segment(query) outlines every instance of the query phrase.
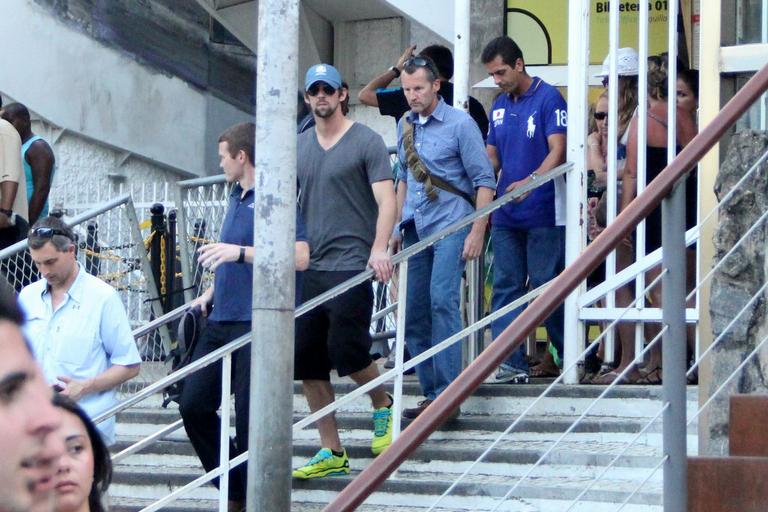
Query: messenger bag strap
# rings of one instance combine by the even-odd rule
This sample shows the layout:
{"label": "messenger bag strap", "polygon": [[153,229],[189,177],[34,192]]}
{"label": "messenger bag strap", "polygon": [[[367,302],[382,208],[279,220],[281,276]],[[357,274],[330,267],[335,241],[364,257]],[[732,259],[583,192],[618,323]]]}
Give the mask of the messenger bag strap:
{"label": "messenger bag strap", "polygon": [[413,125],[405,117],[403,120],[403,142],[406,158],[406,164],[412,175],[418,182],[423,183],[427,197],[431,201],[437,199],[436,187],[464,198],[474,209],[475,205],[475,199],[468,194],[442,179],[430,173],[428,168],[421,159],[415,147],[414,140]]}

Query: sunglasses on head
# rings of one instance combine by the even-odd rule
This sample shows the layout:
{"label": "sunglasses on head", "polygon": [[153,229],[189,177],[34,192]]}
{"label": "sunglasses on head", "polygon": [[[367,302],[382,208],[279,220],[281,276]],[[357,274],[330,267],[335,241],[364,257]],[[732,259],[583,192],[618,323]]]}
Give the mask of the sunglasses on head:
{"label": "sunglasses on head", "polygon": [[29,233],[29,237],[46,238],[51,238],[56,235],[60,235],[72,240],[71,235],[65,231],[56,228],[46,227],[40,227],[32,229]]}
{"label": "sunglasses on head", "polygon": [[314,84],[306,91],[309,96],[317,96],[321,90],[324,94],[329,96],[334,94],[336,91],[336,89],[329,85],[323,82],[319,82]]}
{"label": "sunglasses on head", "polygon": [[423,67],[429,66],[428,62],[425,58],[421,57],[412,57],[404,62],[404,67],[408,67],[412,66]]}
{"label": "sunglasses on head", "polygon": [[601,121],[607,118],[608,116],[608,112],[594,112],[594,114],[593,115],[595,120]]}

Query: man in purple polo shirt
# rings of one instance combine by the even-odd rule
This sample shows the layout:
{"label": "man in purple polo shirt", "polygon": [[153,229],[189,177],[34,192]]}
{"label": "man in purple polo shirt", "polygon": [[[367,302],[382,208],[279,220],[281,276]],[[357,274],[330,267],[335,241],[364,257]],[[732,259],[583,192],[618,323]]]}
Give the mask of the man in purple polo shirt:
{"label": "man in purple polo shirt", "polygon": [[[503,92],[493,104],[487,144],[488,155],[498,175],[497,196],[536,180],[539,175],[556,167],[565,161],[566,148],[567,110],[565,101],[556,89],[539,78],[526,74],[522,51],[510,37],[502,36],[490,41],[483,51],[481,59],[488,72]],[[561,272],[564,266],[565,182],[562,176],[537,188],[522,198],[499,209],[492,216],[492,240],[494,252],[494,277],[492,306],[495,311],[524,295],[529,288],[535,288],[547,282]],[[521,345],[501,366],[492,381],[524,383],[528,381],[529,370],[524,349]],[[563,346],[563,310],[561,305],[545,322],[548,334],[561,357]],[[520,307],[491,323],[494,339],[525,309]]]}

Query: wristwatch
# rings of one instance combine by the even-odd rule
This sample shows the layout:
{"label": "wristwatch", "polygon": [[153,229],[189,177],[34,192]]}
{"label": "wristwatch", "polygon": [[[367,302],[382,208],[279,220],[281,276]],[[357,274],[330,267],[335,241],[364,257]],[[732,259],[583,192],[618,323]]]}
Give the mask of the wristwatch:
{"label": "wristwatch", "polygon": [[539,177],[535,172],[533,172],[529,175],[531,182],[535,182]]}
{"label": "wristwatch", "polygon": [[239,258],[237,259],[237,263],[243,263],[245,260],[245,247],[242,246],[240,247]]}
{"label": "wristwatch", "polygon": [[394,73],[396,78],[400,76],[401,75],[401,71],[395,66],[392,66],[388,69]]}

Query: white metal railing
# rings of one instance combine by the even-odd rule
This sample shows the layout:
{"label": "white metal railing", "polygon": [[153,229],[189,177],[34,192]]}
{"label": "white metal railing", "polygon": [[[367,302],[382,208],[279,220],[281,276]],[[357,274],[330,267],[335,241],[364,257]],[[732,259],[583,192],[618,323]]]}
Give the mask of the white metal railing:
{"label": "white metal railing", "polygon": [[[567,363],[563,372],[502,432],[490,444],[450,485],[428,510],[433,511],[499,444],[554,389],[561,384],[566,374],[576,366],[577,362]],[[623,369],[615,380],[604,388],[601,392],[537,460],[512,486],[500,500],[493,510],[497,510],[581,422],[587,414],[634,370],[636,363]],[[597,482],[601,480],[616,463],[641,437],[669,407],[669,402],[664,402],[660,409],[602,470],[571,502],[565,512],[572,510]],[[764,228],[768,213],[768,209],[756,220],[687,295],[686,300],[692,299],[697,292],[736,252],[752,235],[758,228]],[[750,298],[705,351],[696,357],[685,377],[692,376],[704,358],[708,356],[735,325],[738,319],[765,295],[768,285],[767,280]],[[579,354],[577,360],[582,359],[594,348],[623,320],[629,317],[628,313],[645,297],[646,293],[660,282],[669,269],[665,268],[635,298],[629,306],[618,311],[612,322],[603,329],[602,333]],[[746,364],[756,356],[768,340],[766,335],[687,422],[690,427],[698,417],[742,370]],[[722,198],[718,203],[705,217],[704,222],[722,208],[768,158],[767,150]],[[617,510],[622,510],[667,460],[666,454],[646,477],[626,498]],[[668,329],[665,324],[660,331],[639,353],[640,360],[659,342]],[[653,264],[659,264],[657,260],[652,262],[638,262],[632,274],[643,271]],[[617,283],[610,283],[615,287],[632,279],[627,268]],[[582,304],[594,302],[607,291],[605,286],[599,293],[589,296]],[[698,226],[688,231],[687,243],[694,241],[698,232]],[[652,258],[654,252],[645,259]]]}
{"label": "white metal railing", "polygon": [[[442,350],[462,340],[467,336],[484,328],[497,318],[535,298],[546,286],[540,287],[501,309],[471,325],[407,362],[403,362],[403,340],[406,290],[404,283],[407,278],[407,262],[410,257],[427,248],[452,233],[555,178],[568,172],[573,166],[569,162],[543,174],[537,180],[506,194],[452,225],[400,252],[392,258],[393,265],[400,265],[401,286],[397,305],[390,305],[389,310],[398,307],[398,323],[396,347],[397,355],[395,367],[369,382],[344,395],[329,405],[296,422],[292,428],[295,432],[342,407],[373,388],[390,380],[395,379],[395,402],[393,406],[393,424],[399,427],[402,392],[402,374]],[[148,386],[97,417],[96,422],[103,421],[157,393],[204,367],[222,361],[226,366],[234,351],[250,343],[250,333],[237,339]],[[229,461],[228,442],[222,445],[220,466],[141,510],[147,512],[157,510],[210,481],[225,474],[231,469],[247,460],[247,451]],[[353,287],[372,278],[374,272],[366,270],[325,293],[306,302],[296,309],[297,317]],[[181,423],[177,421],[122,451],[119,455],[120,459],[137,452],[181,427]],[[228,394],[231,376],[229,371],[222,371],[222,410],[220,416],[222,436],[229,432],[230,416]],[[149,331],[180,316],[185,308],[176,308],[135,333]],[[228,499],[228,487],[223,477],[219,486],[219,507],[225,507]],[[189,180],[188,185],[197,186],[200,180]],[[379,315],[388,314],[380,310]]]}

